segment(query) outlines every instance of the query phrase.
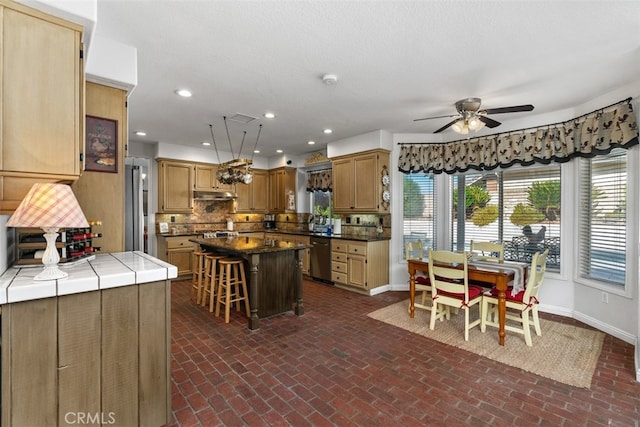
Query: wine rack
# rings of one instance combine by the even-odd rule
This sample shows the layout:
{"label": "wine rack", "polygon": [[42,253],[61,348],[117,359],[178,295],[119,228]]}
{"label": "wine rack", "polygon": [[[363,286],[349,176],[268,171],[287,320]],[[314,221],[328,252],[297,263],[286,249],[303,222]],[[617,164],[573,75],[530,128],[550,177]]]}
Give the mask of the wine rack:
{"label": "wine rack", "polygon": [[[60,258],[60,263],[65,263],[80,260],[92,256],[95,252],[100,251],[100,246],[96,246],[94,239],[102,238],[102,234],[94,232],[94,226],[101,226],[101,221],[89,221],[89,227],[60,229],[59,234],[56,240],[56,245]],[[16,264],[21,265],[38,265],[42,263],[42,255],[46,247],[46,242],[43,234],[43,230],[39,228],[16,228]]]}

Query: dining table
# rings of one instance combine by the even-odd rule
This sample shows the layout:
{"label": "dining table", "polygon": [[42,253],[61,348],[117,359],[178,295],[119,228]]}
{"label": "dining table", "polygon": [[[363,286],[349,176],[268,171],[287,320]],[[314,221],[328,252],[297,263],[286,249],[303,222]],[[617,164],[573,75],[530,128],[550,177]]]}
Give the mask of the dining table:
{"label": "dining table", "polygon": [[[480,282],[489,286],[494,285],[498,293],[499,338],[499,345],[504,346],[506,334],[505,328],[506,320],[506,293],[510,282],[517,278],[521,284],[526,282],[526,267],[523,271],[525,273],[518,278],[518,268],[522,268],[525,264],[519,263],[510,263],[513,264],[495,262],[489,263],[468,261],[468,278],[470,282]],[[420,271],[428,275],[429,269],[429,261],[425,258],[420,259],[407,259],[410,281],[410,317],[414,319],[415,311],[415,281],[416,273]]]}

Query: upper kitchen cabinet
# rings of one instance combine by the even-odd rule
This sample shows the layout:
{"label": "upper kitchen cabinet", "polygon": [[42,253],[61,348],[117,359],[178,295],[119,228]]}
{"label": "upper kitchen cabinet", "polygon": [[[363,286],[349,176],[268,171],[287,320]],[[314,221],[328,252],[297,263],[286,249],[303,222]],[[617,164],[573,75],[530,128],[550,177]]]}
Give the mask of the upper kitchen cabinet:
{"label": "upper kitchen cabinet", "polygon": [[389,195],[388,188],[389,152],[385,150],[373,150],[351,155],[332,158],[333,206],[333,211],[337,213],[389,213]]}
{"label": "upper kitchen cabinet", "polygon": [[199,164],[194,165],[195,183],[195,191],[210,191],[215,189],[216,183],[216,169],[213,165]]}
{"label": "upper kitchen cabinet", "polygon": [[217,176],[218,166],[210,164],[195,164],[194,174],[195,172],[195,191],[210,191],[214,190],[235,191],[235,186],[232,184],[223,184],[218,181]]}
{"label": "upper kitchen cabinet", "polygon": [[237,202],[237,212],[263,213],[267,212],[268,206],[269,172],[265,170],[259,170],[253,169],[253,181],[249,184],[236,184]]}
{"label": "upper kitchen cabinet", "polygon": [[165,213],[191,213],[193,206],[192,200],[194,187],[194,166],[192,163],[160,159],[158,161],[159,178],[158,201],[158,212]]}
{"label": "upper kitchen cabinet", "polygon": [[269,212],[296,212],[296,169],[288,167],[281,167],[269,171]]}
{"label": "upper kitchen cabinet", "polygon": [[82,56],[82,27],[8,0],[0,0],[0,26],[2,30],[0,41],[0,88],[2,119],[0,123],[0,213],[8,214],[15,210],[34,182],[72,182],[78,179],[82,171],[82,163],[84,124],[84,74]]}

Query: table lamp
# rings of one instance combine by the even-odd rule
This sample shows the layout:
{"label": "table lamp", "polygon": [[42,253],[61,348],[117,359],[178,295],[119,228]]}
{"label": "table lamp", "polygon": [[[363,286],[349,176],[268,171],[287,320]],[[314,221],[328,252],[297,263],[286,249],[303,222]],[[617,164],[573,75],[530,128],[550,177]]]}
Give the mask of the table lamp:
{"label": "table lamp", "polygon": [[44,235],[47,245],[42,258],[44,269],[33,280],[52,280],[66,277],[69,275],[58,268],[60,257],[55,245],[59,228],[75,228],[88,227],[89,225],[70,187],[66,184],[44,183],[35,183],[10,218],[6,225],[10,227],[38,227],[44,229]]}

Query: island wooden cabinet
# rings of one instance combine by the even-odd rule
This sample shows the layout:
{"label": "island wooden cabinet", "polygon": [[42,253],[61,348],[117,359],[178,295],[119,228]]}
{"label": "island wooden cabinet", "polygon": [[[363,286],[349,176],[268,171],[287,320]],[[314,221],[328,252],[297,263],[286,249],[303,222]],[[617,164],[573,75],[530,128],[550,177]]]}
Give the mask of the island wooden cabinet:
{"label": "island wooden cabinet", "polygon": [[194,236],[158,236],[158,247],[157,254],[159,258],[177,267],[178,272],[178,276],[185,276],[193,274],[194,252],[200,247],[196,244],[188,240]]}
{"label": "island wooden cabinet", "polygon": [[296,169],[288,167],[281,167],[269,171],[269,212],[296,212]]}
{"label": "island wooden cabinet", "polygon": [[158,201],[158,212],[163,213],[192,213],[193,205],[192,199],[194,186],[193,182],[194,170],[193,163],[162,159],[158,159],[159,178]]}
{"label": "island wooden cabinet", "polygon": [[249,184],[236,184],[237,202],[237,212],[264,213],[268,211],[268,205],[269,173],[265,170],[253,169],[253,181]]}
{"label": "island wooden cabinet", "polygon": [[82,27],[17,3],[6,0],[0,0],[0,26],[2,30],[0,41],[0,93],[2,97],[2,119],[0,123],[0,213],[11,214],[35,182],[72,182],[78,179],[83,169],[82,163],[84,126],[84,74],[82,56]]}
{"label": "island wooden cabinet", "polygon": [[333,204],[333,211],[337,213],[389,213],[389,205],[383,203],[382,195],[383,191],[382,179],[383,171],[389,168],[389,152],[385,150],[374,150],[352,155],[332,158]]}
{"label": "island wooden cabinet", "polygon": [[387,284],[389,280],[389,244],[387,240],[369,242],[338,239],[331,239],[332,251],[332,281],[338,286],[342,285],[363,290],[369,290]]}
{"label": "island wooden cabinet", "polygon": [[269,239],[273,239],[281,241],[288,243],[295,243],[302,244],[306,245],[306,249],[303,253],[302,259],[303,263],[302,268],[302,273],[308,276],[310,273],[310,238],[309,236],[290,234],[284,233],[264,232],[264,238]]}

